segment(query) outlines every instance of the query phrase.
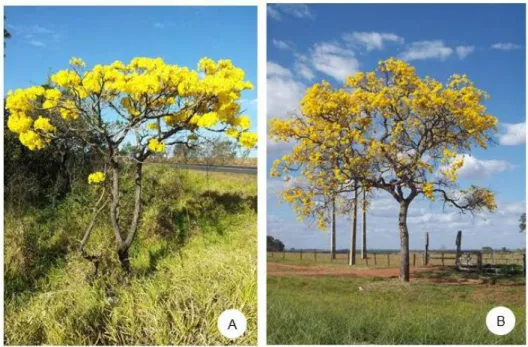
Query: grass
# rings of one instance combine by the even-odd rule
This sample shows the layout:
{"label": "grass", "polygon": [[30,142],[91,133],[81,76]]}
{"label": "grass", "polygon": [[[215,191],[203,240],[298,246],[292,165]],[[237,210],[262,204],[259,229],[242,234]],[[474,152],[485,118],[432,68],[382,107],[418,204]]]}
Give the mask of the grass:
{"label": "grass", "polygon": [[[5,214],[5,340],[6,345],[167,345],[256,344],[257,287],[256,282],[256,180],[250,176],[212,173],[208,182],[201,172],[178,171],[150,165],[145,172],[145,202],[143,223],[131,251],[131,259],[134,275],[130,278],[121,274],[113,249],[112,232],[106,217],[98,224],[88,248],[89,252],[102,255],[102,275],[91,279],[92,265],[78,255],[76,249],[90,215],[85,197],[91,193],[84,187],[73,193],[58,206],[44,210],[29,210],[22,214]],[[244,313],[249,322],[245,335],[231,343],[217,331],[217,319],[222,311],[235,307]],[[129,213],[130,201],[124,201],[122,215]],[[123,188],[126,194],[129,182]]]}
{"label": "grass", "polygon": [[[321,345],[344,344],[525,344],[525,286],[523,277],[498,279],[485,285],[432,283],[428,280],[451,279],[459,275],[452,272],[442,274],[432,273],[423,273],[417,282],[403,283],[396,279],[334,276],[268,276],[267,287],[268,322],[267,333],[269,344],[310,344]],[[486,314],[492,308],[499,305],[510,307],[516,316],[516,328],[507,336],[496,336],[487,330],[485,323]]]}

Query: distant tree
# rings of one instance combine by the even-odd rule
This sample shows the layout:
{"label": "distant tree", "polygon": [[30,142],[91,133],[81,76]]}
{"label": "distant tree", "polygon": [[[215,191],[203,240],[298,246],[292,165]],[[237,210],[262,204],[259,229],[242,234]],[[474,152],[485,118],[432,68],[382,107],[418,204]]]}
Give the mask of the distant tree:
{"label": "distant tree", "polygon": [[482,247],[482,252],[493,252],[493,248],[491,247],[485,246],[487,247]]}
{"label": "distant tree", "polygon": [[189,162],[198,160],[200,156],[200,150],[198,146],[189,146],[186,144],[177,144],[173,146],[173,158],[178,162],[182,162],[188,164]]}
{"label": "distant tree", "polygon": [[275,239],[275,238],[271,236],[267,236],[267,250],[271,252],[280,252],[284,251],[285,246],[284,245],[279,239]]}
{"label": "distant tree", "polygon": [[526,213],[523,213],[520,218],[520,225],[519,223],[520,232],[525,232],[526,228]]}

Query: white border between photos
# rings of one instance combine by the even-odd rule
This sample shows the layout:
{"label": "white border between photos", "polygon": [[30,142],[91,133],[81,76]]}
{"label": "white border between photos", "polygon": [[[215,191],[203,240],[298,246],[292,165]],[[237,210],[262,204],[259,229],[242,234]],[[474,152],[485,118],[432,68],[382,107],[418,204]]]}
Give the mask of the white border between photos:
{"label": "white border between photos", "polygon": [[[340,4],[353,3],[357,4],[406,3],[461,3],[468,4],[491,3],[504,3],[504,1],[462,1],[450,0],[430,1],[410,0],[406,1],[382,0],[321,0],[317,1],[311,0],[268,0],[129,0],[15,0],[3,0],[0,10],[0,15],[4,16],[4,6],[254,6],[258,5],[257,16],[258,21],[257,26],[258,47],[257,58],[258,94],[257,123],[259,139],[258,144],[258,267],[257,275],[258,283],[258,346],[266,346],[266,304],[266,275],[267,195],[267,152],[266,148],[267,138],[266,134],[267,128],[266,100],[267,92],[266,84],[267,42],[267,22],[266,18],[267,4],[282,3],[315,4]],[[4,203],[3,198],[0,203],[2,217],[0,223],[2,230],[0,245],[2,251],[0,257],[3,265],[4,259],[4,239],[3,235],[4,225]],[[0,330],[3,336],[4,322],[4,295],[1,297],[1,325]],[[3,127],[0,142],[1,147],[0,154],[3,160],[4,149],[3,144]],[[0,190],[3,196],[4,191],[3,178],[3,163],[0,168],[2,182]],[[509,0],[508,3],[526,3],[527,0]],[[2,57],[0,65],[0,71],[4,72],[4,60]],[[528,114],[528,87],[525,101],[527,106],[525,114]],[[0,282],[3,294],[4,282],[3,275]],[[525,162],[525,172],[528,159],[528,153],[526,153]],[[0,50],[3,58],[4,50],[3,44]],[[0,83],[3,91],[3,73]],[[528,194],[528,186],[525,193],[525,201]],[[528,330],[526,330],[526,341],[528,341]],[[528,72],[528,59],[525,67]],[[0,98],[3,102],[4,98],[3,93]],[[528,293],[525,293],[526,297],[528,303]]]}

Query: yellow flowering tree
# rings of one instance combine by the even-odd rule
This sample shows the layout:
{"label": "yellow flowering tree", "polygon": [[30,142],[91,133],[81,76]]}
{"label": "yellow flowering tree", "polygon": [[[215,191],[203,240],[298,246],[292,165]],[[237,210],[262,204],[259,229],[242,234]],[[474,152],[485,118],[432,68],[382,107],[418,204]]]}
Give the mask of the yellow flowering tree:
{"label": "yellow flowering tree", "polygon": [[[31,150],[40,150],[56,142],[81,144],[99,153],[104,167],[103,171],[92,173],[87,179],[90,184],[100,186],[101,194],[93,210],[93,218],[84,235],[80,249],[84,256],[98,264],[98,258],[86,254],[84,247],[89,238],[97,216],[107,205],[115,237],[117,254],[123,269],[127,272],[131,272],[128,252],[137,232],[142,213],[142,170],[144,161],[152,154],[163,153],[169,145],[182,144],[189,146],[199,137],[205,138],[210,134],[224,133],[248,149],[255,146],[257,139],[256,134],[249,132],[250,124],[249,117],[242,114],[239,102],[242,91],[254,88],[245,78],[244,71],[227,60],[214,61],[206,57],[199,61],[197,70],[167,64],[160,58],[155,59],[139,57],[131,60],[128,64],[118,61],[108,65],[96,65],[90,70],[80,58],[71,58],[70,67],[52,75],[48,84],[44,86],[34,86],[9,92],[6,101],[6,107],[10,114],[7,123],[9,130],[17,134],[21,143]],[[119,218],[120,190],[120,172],[125,160],[131,161],[135,167],[135,203],[132,218],[126,226]],[[120,157],[120,150],[126,143],[133,150],[129,158]]]}
{"label": "yellow flowering tree", "polygon": [[357,74],[348,78],[343,88],[334,88],[327,82],[318,83],[309,88],[301,102],[301,114],[285,119],[270,120],[270,137],[276,141],[295,141],[295,146],[291,152],[275,162],[271,175],[288,177],[291,170],[298,171],[303,177],[303,185],[290,185],[283,193],[284,200],[290,202],[301,217],[315,215],[322,229],[326,224],[324,207],[330,199],[321,196],[337,196],[342,192],[353,191],[356,181],[370,190],[382,190],[391,195],[400,205],[398,224],[400,233],[401,251],[400,278],[404,281],[409,281],[409,238],[407,224],[407,215],[410,204],[420,194],[431,200],[439,199],[447,205],[466,211],[486,209],[493,212],[496,208],[494,196],[490,189],[471,186],[467,189],[460,189],[457,184],[457,172],[463,165],[463,155],[476,146],[485,149],[490,138],[497,128],[497,118],[487,113],[483,102],[489,96],[477,87],[464,75],[454,75],[444,84],[429,77],[421,78],[412,66],[403,61],[392,58],[380,62],[376,71]]}

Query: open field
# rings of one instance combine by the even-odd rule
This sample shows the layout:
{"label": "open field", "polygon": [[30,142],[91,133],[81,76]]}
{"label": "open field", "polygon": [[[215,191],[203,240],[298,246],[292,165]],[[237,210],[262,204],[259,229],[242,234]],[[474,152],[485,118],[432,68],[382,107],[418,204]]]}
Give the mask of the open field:
{"label": "open field", "polygon": [[[240,309],[248,319],[248,327],[244,336],[236,340],[236,344],[255,344],[257,335],[256,318],[257,311],[256,284],[256,179],[250,176],[210,173],[208,183],[203,172],[168,170],[161,166],[150,165],[145,168],[144,184],[145,188],[143,223],[130,254],[134,275],[128,279],[121,274],[113,250],[113,236],[106,214],[97,225],[88,247],[89,252],[103,255],[101,275],[94,280],[90,278],[93,266],[77,253],[78,244],[90,215],[85,198],[87,187],[80,187],[55,207],[18,213],[5,213],[5,343],[9,345],[89,345],[94,344],[115,345],[197,345],[230,343],[217,330],[217,316],[227,308]],[[125,214],[130,203],[125,200],[123,210]]]}
{"label": "open field", "polygon": [[[525,282],[523,276],[483,276],[476,274],[458,273],[451,267],[432,266],[411,268],[411,283],[401,283],[398,279],[398,269],[357,267],[353,269],[343,264],[321,264],[291,260],[272,259],[268,258],[268,321],[267,334],[269,344],[525,344]],[[485,325],[485,318],[488,311],[499,304],[508,307],[515,313],[517,321],[513,332],[505,336],[496,336],[489,332]]]}

